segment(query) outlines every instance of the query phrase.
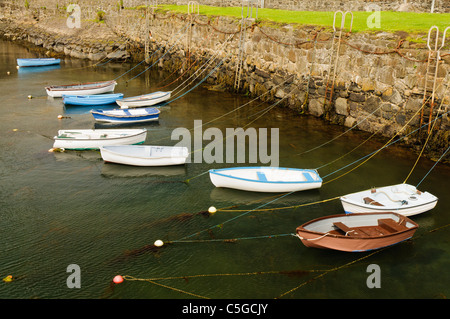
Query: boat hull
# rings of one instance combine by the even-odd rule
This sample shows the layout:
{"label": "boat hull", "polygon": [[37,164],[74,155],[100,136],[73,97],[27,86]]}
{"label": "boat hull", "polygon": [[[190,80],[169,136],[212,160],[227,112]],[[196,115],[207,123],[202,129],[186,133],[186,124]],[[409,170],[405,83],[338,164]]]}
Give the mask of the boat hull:
{"label": "boat hull", "polygon": [[122,99],[115,102],[123,109],[141,107],[150,106],[158,104],[167,101],[171,96],[171,92],[155,92],[149,94],[133,97]]}
{"label": "boat hull", "polygon": [[188,149],[184,147],[166,147],[142,145],[128,145],[123,147],[117,146],[106,146],[100,148],[101,155],[104,161],[118,164],[134,166],[168,166],[185,164],[188,156]]}
{"label": "boat hull", "polygon": [[109,94],[87,95],[67,95],[65,94],[62,96],[63,102],[66,105],[90,106],[104,105],[116,103],[116,100],[123,98],[123,94]]}
{"label": "boat hull", "polygon": [[364,191],[343,196],[340,199],[344,210],[347,214],[362,213],[371,213],[394,212],[407,216],[412,216],[420,214],[432,209],[437,205],[438,198],[427,192],[419,192],[414,186],[406,184],[398,184]]}
{"label": "boat hull", "polygon": [[119,124],[124,123],[138,123],[155,121],[159,120],[160,111],[154,107],[149,109],[129,110],[113,110],[109,111],[97,110],[92,110],[91,113],[96,121],[102,122]]}
{"label": "boat hull", "polygon": [[[402,215],[394,213],[374,213],[370,214],[334,215],[316,219],[296,228],[297,235],[305,246],[314,248],[329,249],[348,252],[362,252],[380,249],[386,247],[394,245],[411,238],[417,229],[418,225],[406,217]],[[346,223],[350,223],[351,218],[346,219],[346,217],[363,217],[369,217],[368,222],[375,225],[369,226],[373,229],[378,227],[374,222],[381,223],[380,220],[392,218],[395,221],[400,221],[405,218],[404,223],[405,227],[400,231],[389,233],[384,229],[385,235],[359,237],[346,234],[337,235],[331,230],[326,232],[317,230],[321,227],[314,224],[330,222],[329,226],[322,226],[331,229],[331,223],[338,221]],[[364,230],[364,227],[359,228]]]}
{"label": "boat hull", "polygon": [[[251,167],[247,168],[231,168],[209,171],[211,182],[217,187],[222,187],[255,192],[267,192],[271,193],[284,192],[294,192],[320,188],[322,184],[322,179],[320,178],[315,170],[285,168],[265,167]],[[299,179],[295,181],[281,180],[276,181],[277,177],[266,179],[272,173],[280,172],[280,169],[283,174],[288,174],[293,172],[303,175],[299,177],[308,176],[301,180]],[[231,176],[230,173],[235,170],[241,170],[245,174]]]}
{"label": "boat hull", "polygon": [[45,66],[56,65],[60,64],[60,59],[50,58],[44,58],[40,59],[17,59],[17,65],[20,67],[34,67]]}
{"label": "boat hull", "polygon": [[141,144],[145,142],[147,133],[146,129],[132,129],[128,130],[109,129],[99,130],[62,130],[58,131],[58,136],[54,136],[54,141],[53,148],[60,148],[70,150],[85,150],[98,149],[103,146],[112,145],[120,145]]}
{"label": "boat hull", "polygon": [[45,88],[48,95],[52,97],[62,97],[62,95],[92,95],[113,92],[117,83],[114,81],[110,81],[106,82],[101,82],[89,83],[74,85],[50,86]]}

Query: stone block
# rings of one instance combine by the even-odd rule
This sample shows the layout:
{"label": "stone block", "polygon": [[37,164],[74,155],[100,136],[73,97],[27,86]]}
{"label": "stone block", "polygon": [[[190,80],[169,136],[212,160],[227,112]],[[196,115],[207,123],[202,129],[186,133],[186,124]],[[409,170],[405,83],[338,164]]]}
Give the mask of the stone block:
{"label": "stone block", "polygon": [[348,111],[347,99],[340,97],[336,99],[335,104],[336,113],[338,114],[347,116],[349,114]]}
{"label": "stone block", "polygon": [[308,110],[310,114],[315,116],[319,117],[323,115],[325,110],[324,111],[324,106],[322,101],[315,99],[311,99],[309,102]]}

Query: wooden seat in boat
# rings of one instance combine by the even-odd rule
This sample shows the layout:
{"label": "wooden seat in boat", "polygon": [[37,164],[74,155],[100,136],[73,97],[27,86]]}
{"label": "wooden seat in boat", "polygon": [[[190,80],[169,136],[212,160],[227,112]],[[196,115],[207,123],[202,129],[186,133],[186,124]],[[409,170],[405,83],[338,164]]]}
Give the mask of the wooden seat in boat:
{"label": "wooden seat in boat", "polygon": [[384,206],[384,205],[376,201],[369,197],[366,197],[363,199],[365,204],[373,205],[378,206]]}
{"label": "wooden seat in boat", "polygon": [[389,219],[379,219],[378,222],[379,226],[387,230],[392,233],[398,232],[401,231],[408,229],[407,227],[394,221],[395,220],[391,219],[387,218]]}
{"label": "wooden seat in boat", "polygon": [[332,224],[341,231],[347,236],[360,237],[366,237],[369,235],[367,234],[361,230],[353,228],[351,228],[347,226],[341,222],[336,222]]}

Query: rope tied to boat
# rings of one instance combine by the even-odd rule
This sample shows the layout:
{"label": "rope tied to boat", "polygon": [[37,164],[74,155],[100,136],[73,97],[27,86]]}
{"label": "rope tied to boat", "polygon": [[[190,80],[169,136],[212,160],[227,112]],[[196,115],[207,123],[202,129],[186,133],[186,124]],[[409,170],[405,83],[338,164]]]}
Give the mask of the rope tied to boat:
{"label": "rope tied to boat", "polygon": [[330,234],[328,232],[323,235],[322,236],[310,239],[309,239],[302,237],[298,234],[294,235],[297,237],[302,240],[307,241],[314,241],[319,240],[327,236],[328,235]]}

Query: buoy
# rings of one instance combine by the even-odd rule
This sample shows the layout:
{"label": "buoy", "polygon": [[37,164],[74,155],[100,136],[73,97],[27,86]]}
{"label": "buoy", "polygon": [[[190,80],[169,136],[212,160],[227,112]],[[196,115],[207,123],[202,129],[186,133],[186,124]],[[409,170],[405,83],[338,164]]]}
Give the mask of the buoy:
{"label": "buoy", "polygon": [[59,115],[58,114],[58,119],[61,119],[70,118],[70,117]]}
{"label": "buoy", "polygon": [[212,214],[216,213],[217,209],[213,206],[211,206],[208,210],[209,213]]}
{"label": "buoy", "polygon": [[162,247],[164,244],[165,243],[161,240],[156,240],[154,243],[155,246],[158,247]]}
{"label": "buoy", "polygon": [[14,132],[18,131],[18,129],[13,129]]}
{"label": "buoy", "polygon": [[47,151],[49,152],[63,152],[66,150],[63,148],[52,148]]}
{"label": "buoy", "polygon": [[123,282],[123,277],[119,275],[118,275],[114,277],[113,282],[117,284],[119,284]]}
{"label": "buoy", "polygon": [[21,66],[16,66],[16,69],[19,69],[20,67]]}
{"label": "buoy", "polygon": [[11,275],[6,276],[8,277],[3,278],[3,281],[6,282],[12,282],[13,280],[13,276]]}
{"label": "buoy", "polygon": [[28,95],[28,99],[32,99],[32,95]]}
{"label": "buoy", "polygon": [[10,75],[10,71],[7,71],[7,75]]}

